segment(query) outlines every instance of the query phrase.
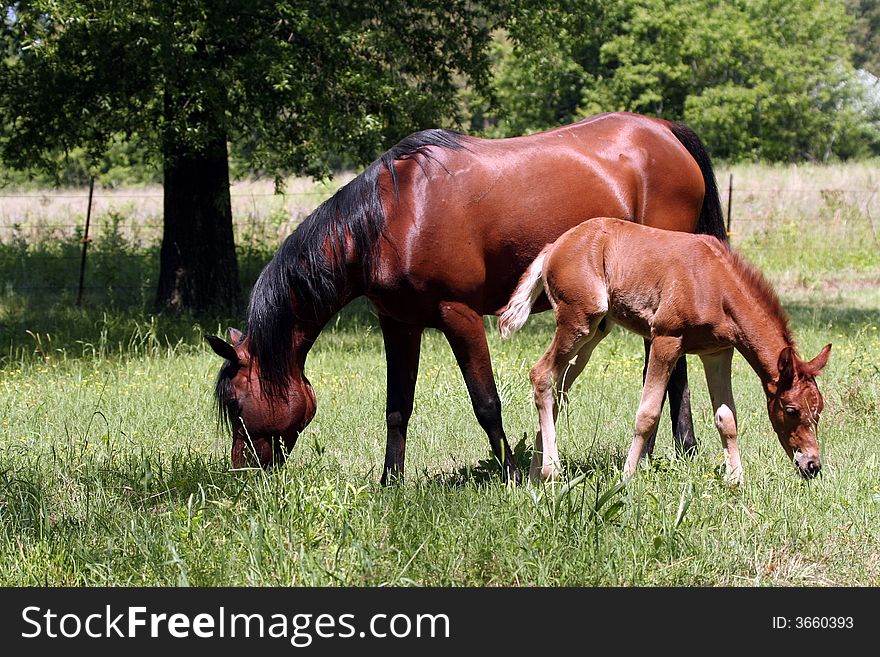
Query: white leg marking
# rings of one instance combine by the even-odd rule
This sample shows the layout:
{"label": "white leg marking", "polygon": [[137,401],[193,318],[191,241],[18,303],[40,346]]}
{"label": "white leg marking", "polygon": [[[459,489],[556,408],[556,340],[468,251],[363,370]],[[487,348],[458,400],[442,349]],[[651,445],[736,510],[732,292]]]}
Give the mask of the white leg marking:
{"label": "white leg marking", "polygon": [[737,440],[737,427],[735,405],[733,400],[731,380],[731,364],[733,352],[732,348],[719,354],[702,357],[708,387],[712,404],[715,411],[714,420],[722,443],[725,466],[725,481],[731,485],[739,485],[743,480],[743,472]]}

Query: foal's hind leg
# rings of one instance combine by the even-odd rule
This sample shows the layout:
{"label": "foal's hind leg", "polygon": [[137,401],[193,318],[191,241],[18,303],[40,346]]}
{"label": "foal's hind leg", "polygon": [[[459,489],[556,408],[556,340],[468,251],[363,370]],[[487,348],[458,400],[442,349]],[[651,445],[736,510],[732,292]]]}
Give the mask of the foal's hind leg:
{"label": "foal's hind leg", "polygon": [[624,476],[630,476],[634,474],[649,439],[655,431],[661,413],[666,387],[677,360],[681,355],[681,340],[675,337],[659,336],[653,340],[646,372],[645,382],[638,411],[637,412],[634,436],[624,468]]}
{"label": "foal's hind leg", "polygon": [[726,470],[725,478],[728,483],[737,484],[742,481],[743,474],[737,440],[737,429],[736,412],[733,398],[731,380],[731,365],[733,349],[731,348],[720,353],[701,357],[703,362],[714,415],[714,421],[720,435],[724,451]]}
{"label": "foal's hind leg", "polygon": [[557,476],[559,472],[559,459],[555,428],[560,399],[564,398],[574,381],[587,364],[594,348],[609,331],[598,329],[604,317],[604,310],[585,316],[582,310],[561,303],[557,308],[557,329],[548,349],[530,372],[535,403],[539,417],[539,430],[537,434],[530,469],[530,479],[535,483]]}

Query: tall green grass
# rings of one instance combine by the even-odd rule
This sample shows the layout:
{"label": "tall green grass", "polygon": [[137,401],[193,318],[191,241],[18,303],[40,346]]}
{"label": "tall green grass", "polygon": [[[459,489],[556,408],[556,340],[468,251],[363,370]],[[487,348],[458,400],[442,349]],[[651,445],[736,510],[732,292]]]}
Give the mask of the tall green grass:
{"label": "tall green grass", "polygon": [[[558,424],[564,479],[543,487],[502,485],[444,336],[427,331],[408,442],[406,482],[388,489],[378,486],[384,450],[384,359],[381,336],[369,306],[359,301],[348,308],[321,334],[306,364],[318,398],[318,415],[301,437],[287,466],[273,472],[229,472],[229,437],[218,430],[210,393],[220,363],[201,339],[237,318],[173,318],[148,315],[137,298],[71,309],[68,298],[42,299],[13,288],[0,297],[0,581],[4,585],[552,585],[877,585],[880,581],[880,292],[880,259],[869,257],[871,233],[821,229],[837,212],[830,205],[804,204],[808,210],[761,214],[768,231],[740,232],[733,239],[779,283],[803,354],[812,357],[828,340],[834,343],[830,364],[818,382],[827,402],[819,429],[824,465],[822,477],[808,483],[798,478],[771,430],[758,380],[740,357],[734,360],[734,383],[746,480],[737,490],[723,484],[719,444],[698,360],[689,363],[699,452],[693,460],[676,456],[665,416],[654,457],[625,488],[618,484],[641,388],[642,341],[618,329],[603,343],[575,387]],[[526,372],[546,347],[552,331],[552,316],[536,315],[514,339],[502,342],[486,320],[508,435],[522,467],[527,467],[536,423]],[[767,248],[787,220],[798,226],[777,249]],[[29,248],[58,248],[50,241]]]}

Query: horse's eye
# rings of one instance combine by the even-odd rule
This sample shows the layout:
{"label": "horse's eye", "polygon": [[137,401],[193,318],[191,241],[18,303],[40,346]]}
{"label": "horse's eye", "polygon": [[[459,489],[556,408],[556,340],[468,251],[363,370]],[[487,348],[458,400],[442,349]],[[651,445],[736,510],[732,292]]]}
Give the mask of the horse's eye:
{"label": "horse's eye", "polygon": [[796,417],[800,416],[800,409],[792,406],[788,406],[784,409],[787,416],[792,417]]}

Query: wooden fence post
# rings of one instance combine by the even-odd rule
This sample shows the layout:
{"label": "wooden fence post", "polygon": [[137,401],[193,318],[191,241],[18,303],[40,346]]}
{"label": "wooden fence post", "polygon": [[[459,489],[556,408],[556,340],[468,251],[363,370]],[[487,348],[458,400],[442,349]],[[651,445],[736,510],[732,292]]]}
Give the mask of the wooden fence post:
{"label": "wooden fence post", "polygon": [[733,175],[734,174],[730,173],[729,180],[728,196],[727,213],[727,222],[726,229],[729,236],[731,227],[732,196],[733,188]]}
{"label": "wooden fence post", "polygon": [[84,276],[86,263],[87,249],[89,238],[90,219],[92,207],[94,184],[94,175],[90,179],[87,211],[84,231],[82,243],[82,251],[79,278],[79,282],[77,300],[77,306],[81,306],[82,302],[84,285]]}

